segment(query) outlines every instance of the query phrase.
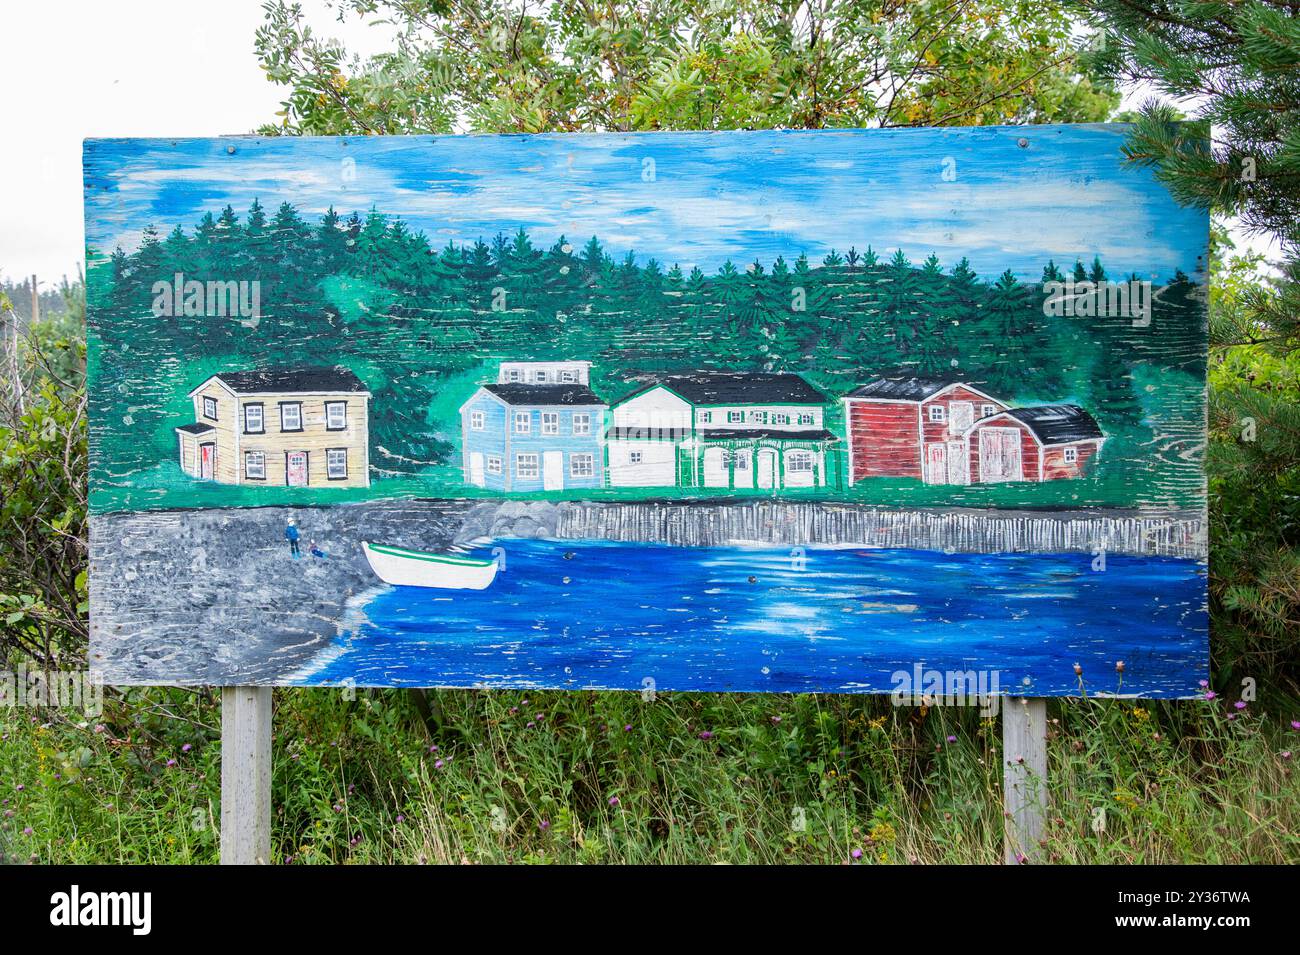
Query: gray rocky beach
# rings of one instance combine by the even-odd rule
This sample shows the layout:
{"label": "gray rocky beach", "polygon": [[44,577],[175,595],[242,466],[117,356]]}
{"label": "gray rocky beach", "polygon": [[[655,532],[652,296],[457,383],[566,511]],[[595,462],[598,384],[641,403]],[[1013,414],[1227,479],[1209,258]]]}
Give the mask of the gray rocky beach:
{"label": "gray rocky beach", "polygon": [[[379,585],[361,550],[361,540],[439,552],[500,538],[604,539],[702,546],[748,543],[782,546],[852,545],[960,552],[1089,553],[1143,554],[1203,559],[1207,550],[1203,513],[1112,511],[1060,512],[924,509],[901,511],[844,504],[775,501],[606,503],[602,502],[397,500],[322,507],[278,507],[95,514],[91,524],[92,670],[108,684],[281,684],[308,665],[334,642],[349,599]],[[291,515],[300,529],[302,557],[294,561],[283,533]],[[312,541],[329,554],[325,560],[309,555]]]}

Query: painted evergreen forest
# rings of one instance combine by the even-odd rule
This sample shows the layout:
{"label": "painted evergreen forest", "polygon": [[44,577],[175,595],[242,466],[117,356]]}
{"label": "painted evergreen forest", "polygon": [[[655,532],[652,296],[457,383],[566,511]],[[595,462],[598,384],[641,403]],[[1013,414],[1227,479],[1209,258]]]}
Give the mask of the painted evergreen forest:
{"label": "painted evergreen forest", "polygon": [[[1015,403],[1076,402],[1091,411],[1110,440],[1088,478],[1051,487],[986,489],[995,504],[1198,504],[1204,371],[1204,295],[1188,275],[1147,276],[1157,289],[1151,323],[1137,328],[1130,319],[1045,316],[1043,281],[1125,281],[1121,263],[1045,261],[1037,281],[977,275],[965,261],[911,260],[884,237],[865,237],[862,246],[724,265],[712,273],[659,261],[645,250],[612,253],[596,235],[582,241],[517,232],[439,248],[396,215],[329,212],[312,222],[287,202],[270,213],[257,201],[243,216],[229,206],[164,235],[151,225],[134,251],[89,252],[92,353],[100,385],[92,395],[96,508],[183,505],[167,488],[193,490],[176,469],[174,426],[189,419],[188,391],[213,372],[270,365],[345,364],[372,390],[372,498],[410,487],[430,496],[460,494],[457,407],[500,358],[581,358],[593,361],[592,386],[606,400],[616,399],[650,376],[702,368],[798,372],[834,399],[875,376],[898,373],[961,378]],[[260,319],[154,316],[153,285],[179,274],[201,281],[259,281]],[[932,497],[970,495],[970,488],[928,488]],[[859,486],[843,495],[869,495],[882,489]],[[132,496],[128,487],[153,489],[148,497]]]}

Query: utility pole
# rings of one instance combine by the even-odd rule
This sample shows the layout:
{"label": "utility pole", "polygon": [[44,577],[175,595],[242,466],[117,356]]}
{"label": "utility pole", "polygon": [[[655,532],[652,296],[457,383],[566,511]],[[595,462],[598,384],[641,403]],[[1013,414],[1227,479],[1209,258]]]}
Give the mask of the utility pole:
{"label": "utility pole", "polygon": [[29,324],[29,328],[39,321],[39,297],[37,276],[34,272],[31,277],[31,320]]}

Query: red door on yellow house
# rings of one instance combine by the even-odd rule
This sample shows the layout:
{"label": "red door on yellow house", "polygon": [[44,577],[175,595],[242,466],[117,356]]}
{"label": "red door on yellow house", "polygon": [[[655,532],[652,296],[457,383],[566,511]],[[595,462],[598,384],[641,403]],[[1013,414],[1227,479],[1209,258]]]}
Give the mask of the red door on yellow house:
{"label": "red door on yellow house", "polygon": [[306,486],[308,482],[308,452],[302,451],[286,452],[286,483],[290,486]]}
{"label": "red door on yellow house", "polygon": [[209,443],[204,443],[199,446],[200,458],[200,477],[209,480],[214,479],[216,450],[215,444]]}

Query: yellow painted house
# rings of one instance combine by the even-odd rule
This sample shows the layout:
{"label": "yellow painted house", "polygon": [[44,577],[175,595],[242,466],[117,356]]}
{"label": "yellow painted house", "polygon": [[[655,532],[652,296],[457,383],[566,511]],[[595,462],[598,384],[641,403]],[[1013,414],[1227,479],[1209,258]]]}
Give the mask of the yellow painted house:
{"label": "yellow painted house", "polygon": [[337,366],[224,372],[210,377],[188,394],[193,402],[195,422],[177,427],[180,466],[189,476],[226,484],[352,487],[369,486],[368,389],[352,371]]}

